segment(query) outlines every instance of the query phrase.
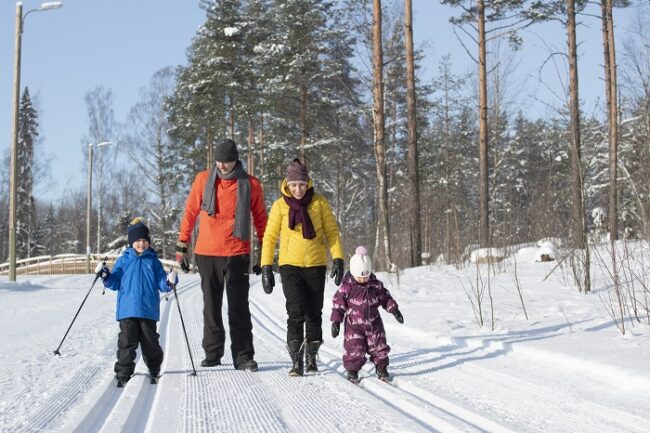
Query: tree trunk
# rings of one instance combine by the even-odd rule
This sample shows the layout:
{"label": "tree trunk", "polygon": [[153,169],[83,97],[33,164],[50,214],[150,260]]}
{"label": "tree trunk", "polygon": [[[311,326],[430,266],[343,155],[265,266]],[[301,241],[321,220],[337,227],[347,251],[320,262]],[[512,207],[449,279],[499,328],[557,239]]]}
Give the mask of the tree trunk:
{"label": "tree trunk", "polygon": [[569,63],[569,97],[571,154],[571,175],[572,179],[574,223],[573,247],[586,251],[582,263],[584,267],[584,282],[583,289],[585,293],[590,292],[590,262],[586,226],[581,165],[580,120],[578,81],[577,49],[576,38],[576,23],[575,0],[567,0],[567,36]]}
{"label": "tree trunk", "polygon": [[248,143],[248,163],[247,161],[248,169],[248,174],[253,175],[255,174],[255,170],[254,147],[254,125],[252,116],[248,115],[248,135],[247,139]]}
{"label": "tree trunk", "polygon": [[307,141],[306,135],[307,135],[306,115],[307,107],[307,92],[303,85],[300,92],[300,133],[301,131],[300,142],[299,157],[304,164],[307,164],[305,152],[304,147]]}
{"label": "tree trunk", "polygon": [[618,121],[617,81],[615,47],[613,20],[613,0],[602,0],[604,46],[608,115],[609,143],[609,170],[610,174],[609,191],[609,225],[614,287],[618,298],[619,312],[621,319],[621,331],[625,333],[623,302],[621,298],[621,286],[618,271],[616,249],[616,241],[618,237],[617,174]]}
{"label": "tree trunk", "polygon": [[214,163],[214,151],[213,142],[212,129],[209,122],[206,129],[206,165],[208,172]]}
{"label": "tree trunk", "polygon": [[479,205],[480,209],[479,240],[481,247],[489,247],[489,241],[488,178],[488,135],[487,112],[487,83],[486,60],[485,19],[485,9],[484,0],[477,0],[478,31],[479,43],[479,167]]}
{"label": "tree trunk", "polygon": [[412,14],[412,0],[405,0],[405,33],[406,55],[406,69],[407,75],[406,79],[407,91],[407,127],[409,179],[411,186],[410,213],[413,219],[411,228],[412,238],[414,242],[414,249],[415,263],[411,263],[411,266],[416,266],[420,264],[422,256],[420,205],[419,175],[418,158],[417,133],[416,93],[415,84],[415,73],[413,39]]}
{"label": "tree trunk", "polygon": [[234,99],[231,95],[230,100],[230,116],[229,120],[230,122],[229,128],[230,126],[230,138],[235,141],[235,112],[234,103]]}
{"label": "tree trunk", "polygon": [[383,85],[383,60],[382,37],[382,21],[381,0],[373,0],[374,11],[373,16],[373,110],[374,144],[376,163],[379,201],[378,228],[383,234],[383,259],[386,270],[390,270],[392,263],[390,251],[390,228],[388,210],[388,191],[386,181],[386,164],[384,104]]}
{"label": "tree trunk", "polygon": [[618,217],[617,194],[617,159],[618,137],[618,112],[617,89],[617,72],[613,20],[613,0],[602,0],[603,8],[603,25],[605,64],[607,96],[609,141],[609,170],[610,174],[609,197],[609,217],[610,239],[612,243],[618,239]]}
{"label": "tree trunk", "polygon": [[259,152],[260,154],[258,159],[260,163],[260,166],[258,170],[258,176],[261,181],[264,176],[265,169],[264,162],[265,158],[264,157],[265,151],[264,122],[264,114],[260,112],[260,117],[259,124],[260,122],[259,131]]}

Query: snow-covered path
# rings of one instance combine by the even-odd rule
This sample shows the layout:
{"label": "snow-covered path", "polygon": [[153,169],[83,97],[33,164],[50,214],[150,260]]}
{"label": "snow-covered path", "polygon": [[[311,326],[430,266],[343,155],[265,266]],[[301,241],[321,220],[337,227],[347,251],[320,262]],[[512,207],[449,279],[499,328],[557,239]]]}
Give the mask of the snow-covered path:
{"label": "snow-covered path", "polygon": [[[567,324],[531,327],[531,331],[482,334],[466,327],[452,336],[423,329],[424,317],[416,318],[417,302],[410,304],[396,294],[406,318],[406,325],[398,325],[390,315],[384,315],[389,343],[392,347],[390,371],[395,377],[392,385],[378,381],[369,363],[361,373],[364,378],[359,386],[346,382],[341,361],[342,339],[331,340],[327,331],[320,355],[321,372],[300,378],[288,377],[289,360],[285,347],[284,300],[279,286],[270,297],[262,292],[259,277],[252,277],[251,298],[256,354],[260,369],[257,373],[234,371],[229,353],[223,359],[224,365],[209,369],[201,367],[202,301],[198,275],[183,275],[178,290],[181,306],[198,375],[194,377],[174,297],[161,301],[160,335],[165,354],[160,383],[151,386],[143,362],[137,361],[136,374],[124,389],[116,389],[112,371],[118,328],[114,319],[114,294],[95,288],[62,347],[60,358],[52,354],[93,279],[89,276],[34,277],[29,283],[1,287],[0,296],[5,311],[0,318],[3,340],[0,344],[0,432],[306,432],[579,432],[648,432],[650,428],[650,376],[588,362],[547,348],[544,341],[565,335]],[[329,332],[329,301],[335,288],[328,283],[324,312],[324,329]]]}

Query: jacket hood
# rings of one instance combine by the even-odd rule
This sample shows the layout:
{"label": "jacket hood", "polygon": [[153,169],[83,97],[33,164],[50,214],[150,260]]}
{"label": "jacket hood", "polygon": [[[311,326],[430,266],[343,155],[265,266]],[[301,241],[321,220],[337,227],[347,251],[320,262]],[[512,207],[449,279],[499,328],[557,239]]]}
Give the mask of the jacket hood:
{"label": "jacket hood", "polygon": [[[292,197],[292,196],[289,189],[287,180],[284,178],[280,186],[280,191],[283,195],[288,197]],[[308,182],[307,189],[312,188],[313,186],[313,182],[311,178],[310,178]]]}

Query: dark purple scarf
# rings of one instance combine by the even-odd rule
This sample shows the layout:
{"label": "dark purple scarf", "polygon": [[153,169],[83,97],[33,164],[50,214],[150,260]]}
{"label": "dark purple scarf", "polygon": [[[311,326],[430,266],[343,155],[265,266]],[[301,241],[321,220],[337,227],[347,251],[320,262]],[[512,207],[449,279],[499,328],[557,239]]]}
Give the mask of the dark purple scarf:
{"label": "dark purple scarf", "polygon": [[304,239],[313,239],[316,235],[311,219],[308,213],[307,208],[313,197],[314,193],[313,186],[306,191],[304,196],[299,200],[291,196],[283,195],[284,200],[289,207],[289,219],[288,224],[290,229],[294,229],[296,225],[302,223],[302,234]]}

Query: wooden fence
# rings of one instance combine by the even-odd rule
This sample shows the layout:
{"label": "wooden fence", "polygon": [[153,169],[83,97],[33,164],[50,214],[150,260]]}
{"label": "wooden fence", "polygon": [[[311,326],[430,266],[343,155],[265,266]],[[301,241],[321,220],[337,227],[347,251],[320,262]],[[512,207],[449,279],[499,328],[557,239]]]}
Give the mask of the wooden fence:
{"label": "wooden fence", "polygon": [[[66,274],[87,274],[87,260],[88,256],[84,254],[60,254],[53,256],[41,256],[18,260],[16,262],[16,275],[43,275]],[[90,273],[93,273],[96,266],[105,259],[109,268],[112,268],[118,255],[108,255],[90,254]],[[165,268],[173,267],[178,272],[178,265],[175,261],[167,260],[161,260]],[[0,266],[0,275],[8,275],[9,267],[9,263],[2,263]]]}

